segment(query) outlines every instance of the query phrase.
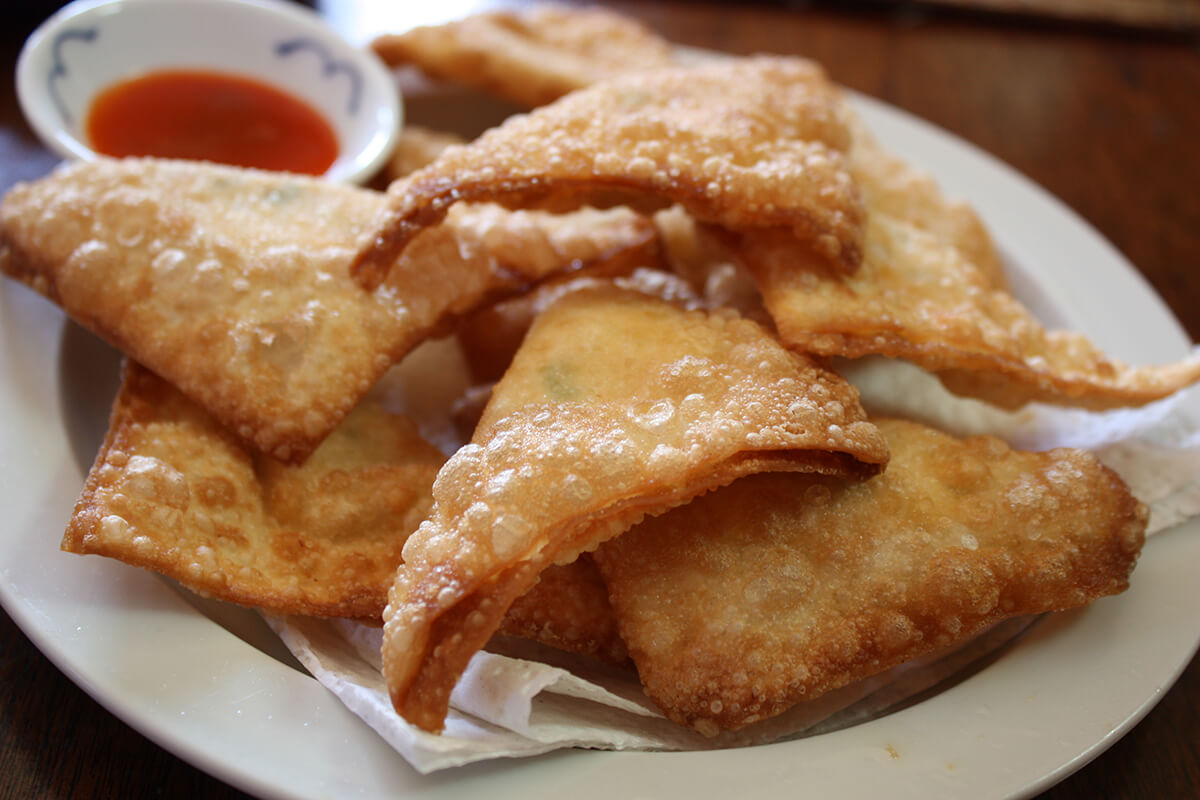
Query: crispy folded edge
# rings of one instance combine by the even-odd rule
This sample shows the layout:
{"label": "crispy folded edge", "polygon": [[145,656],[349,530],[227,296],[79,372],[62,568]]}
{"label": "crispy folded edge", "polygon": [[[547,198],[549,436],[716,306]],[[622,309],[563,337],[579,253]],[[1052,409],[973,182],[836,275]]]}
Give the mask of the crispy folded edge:
{"label": "crispy folded edge", "polygon": [[[937,375],[949,391],[1011,410],[1035,402],[1099,411],[1141,405],[1160,400],[1200,380],[1200,352],[1174,363],[1136,367],[1107,357],[1081,333],[1046,329],[1007,289],[995,287],[994,278],[981,270],[948,241],[905,220],[879,215],[871,224],[867,240],[869,249],[875,236],[893,236],[896,231],[908,231],[912,237],[937,246],[936,256],[955,265],[962,275],[955,301],[936,307],[937,316],[954,324],[959,316],[973,323],[988,323],[1006,331],[998,343],[981,331],[964,332],[950,324],[932,331],[928,320],[905,321],[906,308],[889,309],[879,301],[894,302],[891,292],[870,294],[876,288],[863,283],[879,268],[868,262],[854,276],[839,275],[815,258],[785,263],[761,251],[756,242],[745,242],[742,254],[758,285],[781,340],[791,349],[816,356],[856,358],[877,355],[907,360]],[[830,298],[823,306],[806,300],[815,291],[826,291],[846,301],[846,311]],[[792,297],[804,299],[817,313],[793,314]],[[920,277],[928,282],[941,277],[938,268],[929,268]],[[899,262],[914,257],[901,251],[895,257]]]}
{"label": "crispy folded edge", "polygon": [[[422,630],[410,631],[403,663],[387,658],[389,626],[385,622],[384,673],[394,707],[405,719],[423,729],[434,732],[442,730],[451,692],[475,652],[482,648],[497,629],[510,606],[536,583],[539,573],[553,563],[568,561],[625,531],[649,515],[657,515],[744,476],[767,471],[799,471],[826,474],[850,474],[862,479],[878,472],[882,465],[864,463],[842,453],[807,452],[790,454],[742,452],[680,487],[667,487],[663,493],[627,497],[586,518],[574,520],[546,533],[546,547],[476,581],[460,601],[436,617]],[[389,611],[400,603],[394,593],[390,596]]]}
{"label": "crispy folded edge", "polygon": [[[331,591],[327,584],[311,592],[292,592],[282,595],[276,590],[268,591],[262,581],[246,581],[224,570],[205,574],[189,568],[194,559],[164,559],[161,547],[141,548],[115,545],[104,534],[106,505],[99,497],[106,484],[104,473],[140,454],[139,437],[147,425],[167,421],[163,409],[170,406],[170,420],[188,420],[200,430],[189,443],[194,450],[214,445],[246,464],[261,458],[272,462],[277,470],[291,470],[295,467],[249,451],[242,441],[210,418],[206,412],[186,399],[175,387],[128,357],[122,366],[122,382],[112,406],[109,426],[61,541],[61,550],[75,554],[104,556],[165,575],[198,594],[247,607],[268,608],[281,613],[350,618],[378,625],[387,598],[385,584],[360,585],[346,592]],[[401,543],[408,530],[398,529],[394,560],[399,563]],[[423,443],[430,456],[438,454],[431,444]]]}
{"label": "crispy folded edge", "polygon": [[[393,202],[351,264],[351,275],[369,290],[383,283],[393,261],[423,229],[439,224],[452,205],[461,202],[493,202],[512,209],[535,208],[562,213],[588,204],[600,208],[624,205],[648,214],[678,203],[703,220],[744,231],[769,231],[792,248],[812,250],[837,270],[853,273],[862,257],[862,208],[856,185],[844,174],[848,186],[825,184],[818,193],[824,203],[842,194],[838,208],[817,210],[812,203],[778,203],[772,193],[788,185],[778,174],[758,176],[754,200],[737,210],[722,196],[728,193],[729,170],[718,176],[706,175],[707,164],[694,166],[701,174],[688,177],[679,166],[653,165],[648,158],[618,151],[591,154],[593,167],[564,176],[552,162],[519,175],[494,162],[480,169],[477,157],[481,152],[493,157],[524,137],[536,136],[540,141],[553,134],[568,142],[575,136],[575,124],[596,114],[586,101],[593,97],[612,103],[610,95],[623,96],[649,92],[646,87],[688,80],[688,75],[727,80],[726,96],[735,97],[732,87],[754,81],[775,87],[815,86],[838,114],[843,114],[839,93],[816,64],[799,58],[760,56],[670,67],[597,82],[527,114],[515,116],[464,147],[457,148],[388,190]],[[849,143],[850,131],[843,126],[837,148],[815,140],[822,149],[786,162],[796,176],[823,173],[844,160],[839,147]],[[672,116],[671,95],[658,86],[663,119],[653,121],[693,146],[698,133],[683,129]],[[629,163],[624,169],[595,171],[595,156],[615,156]],[[761,105],[735,109],[746,118],[773,113],[764,97]],[[779,147],[801,144],[801,139],[782,137],[774,130],[767,138]],[[562,160],[553,141],[544,142],[552,159]],[[747,142],[757,132],[772,125],[747,126]],[[763,162],[779,169],[780,154],[774,153]],[[720,152],[727,142],[700,152]],[[820,115],[809,115],[814,125]]]}
{"label": "crispy folded edge", "polygon": [[[530,108],[550,102],[616,71],[643,69],[653,65],[673,63],[671,44],[636,20],[601,7],[575,8],[546,3],[518,12],[497,10],[438,25],[416,27],[404,32],[379,35],[369,46],[390,66],[411,64],[432,77],[460,82]],[[580,37],[602,42],[605,59],[571,46]],[[626,56],[624,63],[613,55],[614,50]]]}

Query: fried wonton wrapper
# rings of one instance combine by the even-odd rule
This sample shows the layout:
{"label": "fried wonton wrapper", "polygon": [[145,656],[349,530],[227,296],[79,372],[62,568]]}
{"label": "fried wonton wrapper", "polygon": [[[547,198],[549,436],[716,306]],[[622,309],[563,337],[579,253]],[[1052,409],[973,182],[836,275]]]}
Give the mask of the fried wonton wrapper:
{"label": "fried wonton wrapper", "polygon": [[440,221],[452,205],[461,201],[494,201],[513,208],[539,207],[560,212],[586,205],[601,207],[624,204],[645,212],[678,203],[699,220],[736,232],[771,231],[778,246],[814,250],[840,268],[852,270],[859,258],[864,212],[842,156],[851,143],[840,94],[816,64],[802,59],[763,56],[639,73],[593,85],[525,115],[515,116],[465,146],[448,149],[436,162],[390,187],[391,205],[376,235],[356,259],[353,273],[368,288],[380,283],[400,251],[422,230]]}
{"label": "fried wonton wrapper", "polygon": [[115,403],[109,431],[66,531],[62,549],[81,554],[100,554],[163,573],[202,595],[285,613],[379,619],[407,535],[415,529],[431,505],[431,485],[445,457],[419,435],[414,422],[366,402],[355,409],[302,466],[291,466],[249,450],[210,416],[162,379],[133,362],[127,362],[122,386]]}
{"label": "fried wonton wrapper", "polygon": [[1107,358],[1080,333],[1047,330],[1007,291],[993,288],[993,280],[964,258],[960,251],[935,235],[886,215],[874,214],[869,223],[863,263],[854,276],[835,274],[813,256],[801,261],[751,255],[747,259],[783,342],[805,353],[854,357],[875,354],[905,359],[938,374],[949,390],[1013,409],[1031,401],[1096,409],[1141,405],[1164,397],[1200,379],[1200,358],[1162,366],[1133,367]]}
{"label": "fried wonton wrapper", "polygon": [[518,12],[500,11],[478,14],[442,25],[417,27],[404,33],[380,36],[372,42],[372,48],[389,65],[413,64],[431,76],[446,79],[491,92],[527,108],[546,104],[569,92],[614,75],[671,64],[673,55],[669,43],[632,19],[600,8],[571,8],[549,5]]}
{"label": "fried wonton wrapper", "polygon": [[395,265],[388,283],[369,294],[349,278],[348,265],[361,236],[384,206],[383,194],[301,177],[196,163],[147,160],[101,160],[69,166],[40,181],[15,187],[0,204],[0,269],[58,302],[71,317],[168,380],[252,445],[283,460],[302,461],[391,365],[455,314],[470,310],[499,291],[511,291],[556,270],[605,259],[654,235],[648,223],[629,211],[585,211],[566,217],[464,205],[444,225],[423,235]]}
{"label": "fried wonton wrapper", "polygon": [[1117,476],[1084,451],[1016,452],[994,436],[959,440],[912,422],[880,421],[893,455],[885,474],[857,485],[821,476],[775,474],[749,477],[639,525],[595,552],[623,635],[648,695],[673,719],[709,735],[776,715],[795,704],[964,639],[1007,617],[1075,607],[1124,590],[1142,544],[1147,513]]}
{"label": "fried wonton wrapper", "polygon": [[538,317],[504,378],[498,383],[472,440],[449,460],[434,483],[434,510],[407,543],[385,615],[383,667],[394,705],[405,718],[428,731],[441,729],[451,690],[471,656],[497,628],[506,609],[553,563],[566,563],[650,514],[656,514],[744,475],[770,470],[814,471],[861,478],[879,471],[887,448],[877,429],[865,420],[855,390],[838,377],[783,349],[757,324],[731,316],[686,312],[658,299],[611,287],[572,293]]}

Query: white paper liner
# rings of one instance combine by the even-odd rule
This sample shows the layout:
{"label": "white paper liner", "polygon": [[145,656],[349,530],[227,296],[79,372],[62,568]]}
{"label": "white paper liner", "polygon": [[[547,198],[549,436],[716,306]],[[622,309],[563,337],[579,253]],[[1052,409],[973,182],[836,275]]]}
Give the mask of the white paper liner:
{"label": "white paper liner", "polygon": [[555,749],[577,747],[600,749],[678,751],[750,746],[858,724],[938,685],[1004,645],[1029,626],[1033,618],[1018,618],[997,626],[950,653],[933,654],[797,706],[781,716],[709,739],[665,719],[642,695],[634,675],[613,673],[594,683],[560,667],[487,652],[477,653],[454,691],[444,733],[435,736],[407,723],[394,712],[378,664],[379,630],[355,623],[263,614],[268,623],[308,671],[378,733],[419,772],[428,773],[481,760],[535,755]]}
{"label": "white paper liner", "polygon": [[[268,621],[297,659],[420,772],[426,773],[492,758],[530,756],[561,748],[689,750],[745,746],[825,732],[865,721],[911,701],[969,669],[987,662],[1032,623],[1031,617],[1009,620],[949,652],[932,654],[795,707],[783,715],[709,740],[667,720],[642,694],[634,676],[529,643],[498,639],[474,657],[454,692],[444,734],[432,735],[407,724],[392,708],[380,670],[380,629],[343,621],[268,617]],[[933,376],[906,364],[880,358],[844,365],[846,374],[860,389],[869,414],[911,417],[960,436],[984,433],[998,435],[1020,449],[1037,450],[1066,446],[1092,450],[1128,483],[1136,496],[1151,507],[1149,534],[1161,531],[1200,513],[1200,390],[1193,389],[1144,408],[1100,413],[1036,405],[1011,413],[949,394]]]}

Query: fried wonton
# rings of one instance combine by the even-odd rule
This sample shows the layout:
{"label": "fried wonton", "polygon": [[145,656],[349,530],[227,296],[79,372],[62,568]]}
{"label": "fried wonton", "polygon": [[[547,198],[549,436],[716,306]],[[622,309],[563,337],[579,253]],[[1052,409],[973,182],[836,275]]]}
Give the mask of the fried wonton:
{"label": "fried wonton", "polygon": [[[512,257],[532,263],[561,264],[561,254],[568,251],[578,257],[524,292],[499,298],[495,302],[479,304],[456,319],[452,328],[476,382],[494,382],[504,373],[534,317],[565,293],[607,278],[620,278],[623,285],[674,299],[671,289],[649,277],[633,277],[661,264],[656,233],[651,221],[625,209],[583,209],[561,217],[541,212],[508,212],[490,203],[473,207],[472,214],[481,219],[489,212],[503,217],[504,225],[496,225],[494,237],[483,237],[491,253],[502,259],[512,247]],[[537,238],[521,232],[520,220],[525,219],[530,227],[554,224],[555,236],[540,243],[544,252],[539,253]],[[618,236],[608,241],[599,235],[602,230]],[[589,243],[597,248],[592,253],[587,250]],[[608,251],[601,248],[606,244],[612,245]]]}
{"label": "fried wonton", "polygon": [[1200,379],[1200,358],[1162,366],[1133,367],[1107,358],[1080,333],[1046,330],[1008,291],[994,288],[993,280],[937,235],[883,214],[870,216],[862,265],[854,275],[836,274],[815,257],[782,259],[752,254],[746,259],[784,343],[806,353],[855,357],[875,354],[905,359],[938,374],[948,389],[1012,409],[1033,401],[1095,409],[1141,405],[1164,397]]}
{"label": "fried wonton", "polygon": [[628,205],[645,213],[679,203],[698,220],[736,232],[771,232],[778,248],[813,250],[841,269],[852,270],[859,259],[864,211],[844,160],[851,139],[840,94],[817,65],[803,59],[761,56],[639,73],[595,84],[530,113],[513,117],[469,144],[447,150],[436,162],[389,187],[390,207],[374,237],[355,259],[354,274],[369,289],[383,280],[396,257],[420,231],[439,222],[451,206],[461,201],[492,201],[510,207],[562,211],[584,206]]}
{"label": "fried wonton", "polygon": [[[489,287],[489,298],[513,295],[513,289],[525,290],[536,284],[553,283],[581,275],[622,275],[639,266],[650,266],[657,263],[657,236],[651,220],[624,208],[600,209],[582,208],[564,216],[538,211],[509,211],[493,204],[471,204],[451,211],[447,218],[461,229],[469,226],[474,242],[462,244],[465,249],[474,244],[500,265],[506,280]],[[466,311],[481,305],[477,299],[469,305],[454,306],[456,311]],[[453,277],[443,273],[429,276],[440,283]]]}
{"label": "fried wonton", "polygon": [[893,454],[886,473],[858,485],[823,476],[780,474],[751,476],[643,523],[601,546],[596,554],[619,625],[648,695],[673,719],[709,735],[776,715],[797,703],[965,639],[1004,618],[1076,607],[1125,589],[1142,544],[1147,514],[1116,475],[1083,451],[1017,452],[993,436],[960,440],[911,422],[878,421]]}
{"label": "fried wonton", "polygon": [[490,400],[472,440],[449,460],[434,483],[434,510],[408,542],[385,615],[383,665],[393,703],[404,718],[427,730],[441,729],[451,690],[470,658],[496,630],[505,611],[553,563],[567,563],[650,514],[659,513],[739,477],[768,470],[809,471],[861,478],[877,472],[886,458],[886,446],[879,432],[864,417],[853,387],[799,355],[786,351],[757,324],[731,315],[688,311],[639,293],[611,287],[571,293],[539,316]]}
{"label": "fried wonton", "polygon": [[413,64],[432,77],[447,79],[493,93],[527,108],[537,107],[598,80],[623,73],[668,65],[672,60],[671,44],[634,20],[600,8],[572,8],[548,5],[517,12],[499,11],[478,14],[442,25],[417,27],[404,33],[379,36],[370,46],[389,65]]}
{"label": "fried wonton", "polygon": [[253,446],[286,461],[302,461],[391,364],[445,324],[450,315],[469,311],[498,292],[511,291],[554,271],[609,258],[629,246],[643,246],[652,233],[649,223],[624,209],[564,216],[464,205],[443,225],[421,237],[394,266],[389,281],[370,294],[350,279],[347,269],[355,249],[384,205],[383,194],[301,177],[196,163],[147,160],[101,160],[69,166],[40,181],[15,187],[0,204],[0,269],[58,302],[71,317],[168,380]]}
{"label": "fried wonton", "polygon": [[168,383],[130,360],[114,407],[110,428],[66,532],[62,548],[74,553],[105,555],[170,576],[199,594],[284,613],[380,619],[404,541],[430,509],[432,483],[445,457],[419,435],[414,422],[367,402],[354,409],[302,466],[289,465],[251,450]]}

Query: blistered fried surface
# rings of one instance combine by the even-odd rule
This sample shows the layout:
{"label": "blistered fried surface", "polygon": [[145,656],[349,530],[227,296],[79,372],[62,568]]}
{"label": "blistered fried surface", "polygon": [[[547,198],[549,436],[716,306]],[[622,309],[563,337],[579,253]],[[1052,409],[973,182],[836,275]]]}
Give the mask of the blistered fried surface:
{"label": "blistered fried surface", "polygon": [[964,202],[948,198],[929,174],[888,152],[856,117],[851,122],[853,141],[849,159],[850,172],[861,191],[869,214],[880,214],[903,221],[929,233],[959,250],[964,259],[974,265],[987,279],[993,288],[1004,289],[1007,283],[1000,257],[988,231],[972,208]]}
{"label": "blistered fried surface", "polygon": [[488,640],[508,606],[552,563],[565,563],[635,523],[743,475],[768,470],[821,471],[855,478],[873,474],[886,459],[886,443],[864,416],[852,386],[781,347],[756,324],[729,316],[687,311],[635,292],[609,288],[571,293],[537,318],[507,373],[497,385],[471,442],[449,460],[434,485],[434,510],[408,542],[385,615],[383,668],[396,709],[410,721],[429,730],[440,730],[452,687],[472,654]]}
{"label": "blistered fried surface", "polygon": [[401,131],[395,150],[385,166],[386,175],[389,181],[404,177],[433,162],[448,147],[466,143],[463,138],[453,133],[438,131],[406,123]]}
{"label": "blistered fried surface", "polygon": [[669,43],[632,19],[600,8],[571,8],[547,5],[519,12],[498,11],[478,14],[442,25],[418,27],[404,33],[379,36],[371,46],[388,65],[413,64],[430,75],[489,91],[528,109],[548,103],[569,92],[614,75],[666,65],[673,61]]}
{"label": "blistered fried surface", "polygon": [[673,719],[710,735],[777,714],[798,703],[968,637],[1007,617],[1075,607],[1125,589],[1143,540],[1146,513],[1117,476],[1084,451],[1016,452],[992,436],[960,440],[913,423],[881,420],[893,457],[884,474],[858,485],[819,476],[774,474],[748,477],[640,525],[600,547],[595,556],[607,584],[620,629],[649,696]]}
{"label": "blistered fried surface", "polygon": [[808,353],[854,357],[875,354],[906,359],[940,375],[949,389],[1010,408],[1036,401],[1094,409],[1141,405],[1168,395],[1200,379],[1200,358],[1162,366],[1131,366],[1108,358],[1080,333],[1046,330],[1009,292],[993,287],[992,280],[941,239],[912,225],[881,214],[871,217],[862,266],[853,276],[836,275],[816,260],[747,259],[780,335],[788,345]]}
{"label": "blistered fried surface", "polygon": [[110,429],[63,539],[64,550],[104,555],[168,575],[196,592],[228,601],[285,613],[379,619],[405,540],[429,510],[433,480],[445,457],[420,437],[413,422],[368,404],[357,407],[302,466],[291,466],[249,450],[217,422],[162,379],[130,361],[113,412]]}
{"label": "blistered fried surface", "polygon": [[372,297],[346,279],[346,266],[357,240],[382,205],[378,194],[311,180],[201,165],[164,162],[106,160],[69,166],[42,180],[13,188],[0,207],[0,267],[60,303],[69,315],[172,382],[232,429],[261,449],[287,459],[307,452],[334,426],[390,362],[388,350],[404,324],[394,303]]}
{"label": "blistered fried surface", "polygon": [[646,241],[650,225],[629,212],[584,212],[563,217],[482,206],[457,208],[446,224],[428,232],[398,261],[388,282],[371,294],[349,279],[348,265],[361,236],[385,205],[380,193],[287,175],[184,162],[104,160],[67,167],[44,179],[12,189],[0,207],[0,268],[58,302],[70,316],[173,383],[238,435],[282,460],[302,460],[346,414],[385,370],[454,314],[470,310],[497,291],[510,291],[559,268],[569,268]]}
{"label": "blistered fried surface", "polygon": [[585,553],[569,564],[552,566],[544,570],[534,586],[511,605],[498,632],[534,640],[570,652],[587,656],[613,664],[623,664],[628,658],[627,649],[619,635],[605,585],[589,554]]}
{"label": "blistered fried surface", "polygon": [[626,204],[644,212],[679,203],[699,220],[738,232],[772,230],[788,234],[777,239],[791,249],[814,249],[839,268],[853,269],[859,259],[864,212],[842,155],[851,142],[840,95],[817,65],[801,59],[763,56],[633,74],[574,92],[529,114],[515,116],[465,146],[448,149],[435,163],[390,187],[391,207],[370,244],[356,259],[355,274],[368,288],[380,282],[397,255],[420,230],[437,223],[451,205],[461,201],[493,201],[515,208],[538,207],[559,211],[587,204],[599,207]]}

